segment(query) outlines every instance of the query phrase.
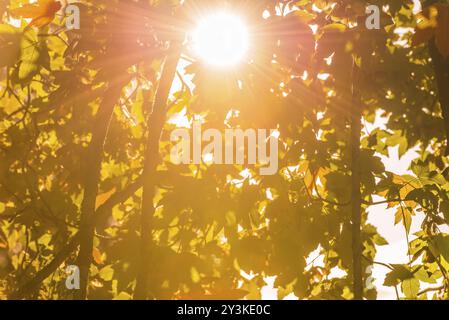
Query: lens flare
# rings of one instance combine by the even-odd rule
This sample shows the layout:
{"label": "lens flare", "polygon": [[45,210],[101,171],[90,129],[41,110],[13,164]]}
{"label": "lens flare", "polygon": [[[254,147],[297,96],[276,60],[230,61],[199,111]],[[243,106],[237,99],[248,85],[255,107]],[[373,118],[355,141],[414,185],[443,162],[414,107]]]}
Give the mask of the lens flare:
{"label": "lens flare", "polygon": [[219,66],[228,66],[237,64],[243,60],[248,49],[248,31],[244,23],[237,16],[226,13],[219,13],[210,16],[202,20],[193,34],[194,49],[197,55],[201,57],[208,64]]}

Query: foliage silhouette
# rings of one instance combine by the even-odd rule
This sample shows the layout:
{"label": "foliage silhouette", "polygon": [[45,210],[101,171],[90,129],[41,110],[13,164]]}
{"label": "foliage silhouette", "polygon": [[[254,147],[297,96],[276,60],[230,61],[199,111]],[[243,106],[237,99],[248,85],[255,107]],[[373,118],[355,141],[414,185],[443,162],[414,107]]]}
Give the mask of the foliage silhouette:
{"label": "foliage silhouette", "polygon": [[[177,1],[80,0],[81,29],[65,30],[64,17],[45,9],[44,21],[15,20],[11,17],[32,18],[28,1],[12,0],[0,2],[0,268],[0,299],[259,299],[267,277],[276,276],[274,286],[280,299],[292,294],[301,299],[376,299],[378,288],[366,286],[373,265],[389,269],[383,285],[396,288],[398,298],[413,299],[432,298],[447,299],[449,283],[449,205],[448,114],[449,106],[448,13],[445,1],[427,1],[420,16],[414,13],[414,1],[373,0],[368,3],[383,7],[381,30],[364,29],[366,1],[195,0]],[[170,163],[171,129],[201,116],[204,128],[276,128],[279,132],[279,172],[272,176],[260,176],[255,165],[174,165]],[[243,17],[252,36],[247,60],[226,69],[212,68],[194,57],[188,34],[205,14],[227,9]],[[376,251],[389,244],[368,221],[368,207],[383,204],[397,211],[388,223],[403,224],[410,262],[403,264],[376,261]],[[401,157],[413,149],[418,155],[406,176],[387,171],[381,159],[396,147]],[[65,265],[78,264],[81,271],[81,291],[70,291],[65,286]],[[33,8],[44,4],[54,7],[58,1],[39,1]],[[412,229],[413,221],[421,221],[421,230]],[[431,20],[434,6],[440,14]]]}

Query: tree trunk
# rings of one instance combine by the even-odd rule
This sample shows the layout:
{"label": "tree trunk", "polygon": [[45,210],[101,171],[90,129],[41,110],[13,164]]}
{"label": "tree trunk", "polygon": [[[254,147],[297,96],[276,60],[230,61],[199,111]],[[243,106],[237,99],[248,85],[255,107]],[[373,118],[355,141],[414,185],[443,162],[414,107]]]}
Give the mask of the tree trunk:
{"label": "tree trunk", "polygon": [[361,137],[361,123],[362,113],[360,92],[358,87],[359,83],[359,69],[354,60],[353,65],[352,93],[351,116],[351,184],[352,194],[351,198],[352,222],[352,248],[353,270],[353,291],[355,300],[362,300],[363,298],[362,254],[361,227],[361,214],[362,210],[361,203],[361,174],[360,151],[361,145],[360,141]]}
{"label": "tree trunk", "polygon": [[429,43],[429,49],[432,60],[434,67],[435,74],[437,82],[438,94],[438,98],[441,106],[443,119],[444,119],[444,125],[446,136],[446,149],[445,156],[449,156],[449,58],[444,58],[440,53],[435,43],[435,39],[432,39]]}
{"label": "tree trunk", "polygon": [[143,191],[141,209],[141,226],[140,261],[134,298],[140,300],[146,299],[148,295],[148,273],[151,261],[151,257],[149,254],[152,243],[152,222],[155,209],[153,203],[155,193],[156,185],[155,173],[159,162],[159,148],[160,138],[166,118],[166,108],[169,95],[176,72],[177,67],[181,52],[181,42],[177,41],[172,44],[169,53],[165,61],[161,77],[154,102],[152,112],[148,121],[148,134],[144,160],[143,181]]}
{"label": "tree trunk", "polygon": [[93,218],[95,211],[96,200],[98,193],[98,186],[100,179],[100,175],[103,152],[103,148],[109,124],[114,108],[120,97],[122,88],[128,82],[122,79],[120,80],[111,82],[105,93],[96,116],[94,129],[92,135],[92,139],[88,149],[85,161],[84,195],[81,206],[80,235],[80,248],[76,264],[80,269],[80,290],[77,291],[76,298],[80,300],[86,299],[89,279],[89,269],[92,261],[93,241],[95,228]]}

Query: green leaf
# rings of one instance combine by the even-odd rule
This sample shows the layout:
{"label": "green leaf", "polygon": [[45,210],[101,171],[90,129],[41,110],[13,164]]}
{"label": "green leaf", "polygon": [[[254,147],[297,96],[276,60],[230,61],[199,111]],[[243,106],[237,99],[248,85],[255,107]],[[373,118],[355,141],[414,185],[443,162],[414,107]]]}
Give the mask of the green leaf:
{"label": "green leaf", "polygon": [[442,257],[448,262],[449,262],[449,235],[444,235],[440,234],[434,237],[434,238],[436,245],[437,248]]}
{"label": "green leaf", "polygon": [[392,265],[393,269],[393,270],[386,275],[384,282],[384,286],[395,286],[401,282],[405,280],[414,278],[413,274],[410,270],[408,266],[404,265]]}
{"label": "green leaf", "polygon": [[32,77],[37,73],[38,69],[37,63],[39,59],[39,42],[37,36],[35,32],[30,30],[23,34],[21,45],[21,57],[20,55],[21,62],[18,75],[20,80],[26,80]]}
{"label": "green leaf", "polygon": [[442,201],[440,205],[440,210],[443,214],[446,222],[449,226],[449,201]]}
{"label": "green leaf", "polygon": [[407,234],[411,233],[410,232],[411,225],[412,221],[412,214],[411,210],[408,209],[400,206],[397,210],[395,214],[395,225],[396,225],[401,222],[402,222],[406,230]]}
{"label": "green leaf", "polygon": [[420,288],[420,283],[418,279],[414,278],[410,279],[407,279],[403,281],[401,287],[404,294],[408,299],[412,299],[416,298]]}
{"label": "green leaf", "polygon": [[376,245],[380,246],[384,246],[389,244],[387,240],[385,238],[378,234],[376,234],[373,236],[373,240]]}

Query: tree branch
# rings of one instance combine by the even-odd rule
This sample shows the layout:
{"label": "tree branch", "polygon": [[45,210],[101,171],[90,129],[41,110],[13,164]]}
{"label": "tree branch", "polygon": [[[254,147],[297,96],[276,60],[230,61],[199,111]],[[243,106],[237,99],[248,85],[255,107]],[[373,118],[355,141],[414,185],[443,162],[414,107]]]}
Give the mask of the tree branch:
{"label": "tree branch", "polygon": [[446,135],[446,150],[445,155],[449,157],[449,59],[443,57],[436,46],[435,39],[432,39],[429,43],[429,50],[432,61],[434,66],[434,70],[437,83],[438,93],[438,98],[441,106],[442,114],[444,122],[444,126]]}
{"label": "tree branch", "polygon": [[361,197],[361,181],[360,152],[361,144],[360,144],[362,125],[361,123],[362,113],[360,92],[356,85],[359,83],[359,70],[354,57],[353,66],[352,92],[351,115],[351,191],[351,198],[352,235],[353,284],[354,300],[363,300],[363,285],[362,262],[361,218],[361,212],[362,208]]}
{"label": "tree branch", "polygon": [[92,135],[92,140],[88,148],[86,162],[83,200],[81,205],[80,232],[80,249],[76,263],[80,269],[80,290],[77,291],[76,298],[82,300],[86,299],[89,279],[89,270],[92,259],[93,243],[94,233],[95,227],[93,222],[93,218],[95,211],[95,206],[100,178],[101,165],[103,156],[103,148],[112,114],[115,106],[119,100],[123,86],[128,82],[128,77],[123,77],[110,83],[104,95],[104,98],[100,105],[95,122],[95,126]]}
{"label": "tree branch", "polygon": [[418,294],[418,296],[431,292],[438,291],[440,291],[444,289],[444,286],[439,286],[441,287],[434,287],[436,288],[431,287],[421,291]]}
{"label": "tree branch", "polygon": [[152,113],[148,121],[148,133],[144,159],[143,180],[143,189],[141,219],[141,225],[140,264],[138,268],[138,273],[136,286],[134,296],[135,299],[143,300],[147,298],[148,290],[148,274],[151,258],[148,254],[152,244],[152,222],[155,209],[153,204],[153,200],[157,183],[156,180],[156,169],[159,162],[159,144],[164,124],[166,120],[167,103],[169,95],[176,72],[181,53],[182,44],[180,40],[172,41],[170,51],[166,58],[161,77],[154,101]]}
{"label": "tree branch", "polygon": [[[81,238],[81,233],[79,230],[72,238],[54,257],[51,262],[38,272],[36,274],[31,280],[20,286],[18,290],[9,297],[11,299],[19,299],[26,298],[35,292],[43,281],[56,271],[56,270],[79,246]],[[140,177],[121,191],[114,194],[102,205],[97,209],[93,218],[93,222],[95,225],[100,221],[104,220],[106,216],[110,213],[114,206],[125,201],[137,192],[142,187],[142,178]]]}

